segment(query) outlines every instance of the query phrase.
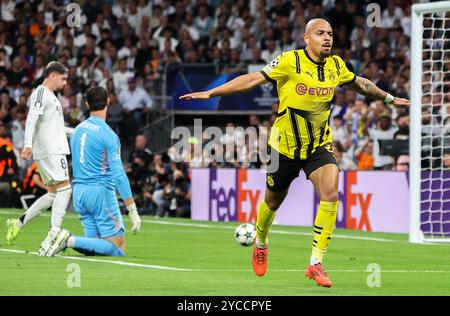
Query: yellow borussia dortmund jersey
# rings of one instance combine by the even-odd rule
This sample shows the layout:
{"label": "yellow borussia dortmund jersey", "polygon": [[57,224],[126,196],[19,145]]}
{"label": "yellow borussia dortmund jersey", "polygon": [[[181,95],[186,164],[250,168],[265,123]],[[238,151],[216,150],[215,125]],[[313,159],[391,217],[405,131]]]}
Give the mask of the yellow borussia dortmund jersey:
{"label": "yellow borussia dortmund jersey", "polygon": [[339,85],[343,85],[354,81],[357,77],[349,71],[344,62],[339,56],[333,55],[325,59],[324,63],[317,63],[308,55],[305,49],[284,52],[263,68],[261,72],[267,80],[277,84],[278,93],[280,104],[277,118],[273,126],[269,142],[270,146],[287,157],[305,159],[315,152],[317,148],[332,141],[332,132],[329,125],[330,103],[333,97],[335,88]]}

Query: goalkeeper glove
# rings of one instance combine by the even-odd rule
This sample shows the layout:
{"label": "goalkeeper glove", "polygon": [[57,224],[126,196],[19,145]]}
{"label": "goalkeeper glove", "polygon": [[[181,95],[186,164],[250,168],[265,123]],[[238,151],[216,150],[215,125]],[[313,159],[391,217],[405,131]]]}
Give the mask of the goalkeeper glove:
{"label": "goalkeeper glove", "polygon": [[140,231],[141,221],[140,217],[137,211],[137,208],[135,203],[131,203],[133,204],[127,205],[128,215],[132,223],[132,228],[131,230],[134,235]]}

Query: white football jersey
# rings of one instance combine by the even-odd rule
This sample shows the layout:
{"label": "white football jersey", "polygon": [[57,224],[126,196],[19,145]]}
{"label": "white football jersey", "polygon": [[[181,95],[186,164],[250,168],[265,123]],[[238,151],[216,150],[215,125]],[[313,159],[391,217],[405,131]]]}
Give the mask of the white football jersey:
{"label": "white football jersey", "polygon": [[39,116],[33,136],[32,146],[33,152],[33,160],[44,159],[53,154],[58,154],[69,155],[70,151],[66,133],[62,105],[56,95],[51,90],[41,84],[32,93],[29,100],[29,111],[38,114]]}

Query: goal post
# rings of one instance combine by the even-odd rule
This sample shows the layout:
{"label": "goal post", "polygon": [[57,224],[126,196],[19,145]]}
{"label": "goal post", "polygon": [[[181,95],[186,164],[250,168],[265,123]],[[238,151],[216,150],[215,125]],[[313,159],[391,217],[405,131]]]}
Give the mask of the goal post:
{"label": "goal post", "polygon": [[[410,169],[409,173],[410,191],[410,208],[409,241],[414,243],[433,242],[450,242],[450,169],[444,163],[444,155],[450,148],[450,136],[446,130],[444,124],[446,117],[442,117],[443,111],[436,111],[449,106],[445,102],[449,97],[450,53],[450,1],[437,2],[416,4],[412,5],[411,60],[411,71],[410,78],[411,86],[410,131]],[[422,110],[430,115],[431,123],[422,124]],[[435,104],[440,100],[441,104]]]}

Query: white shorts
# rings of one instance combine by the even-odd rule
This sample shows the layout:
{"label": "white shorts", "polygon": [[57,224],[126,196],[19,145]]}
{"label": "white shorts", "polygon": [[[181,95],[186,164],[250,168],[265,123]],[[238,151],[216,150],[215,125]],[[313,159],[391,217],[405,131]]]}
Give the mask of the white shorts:
{"label": "white shorts", "polygon": [[41,176],[44,185],[54,185],[61,182],[65,181],[69,179],[68,165],[66,155],[54,154],[44,159],[36,160],[37,166],[38,166],[38,170]]}

